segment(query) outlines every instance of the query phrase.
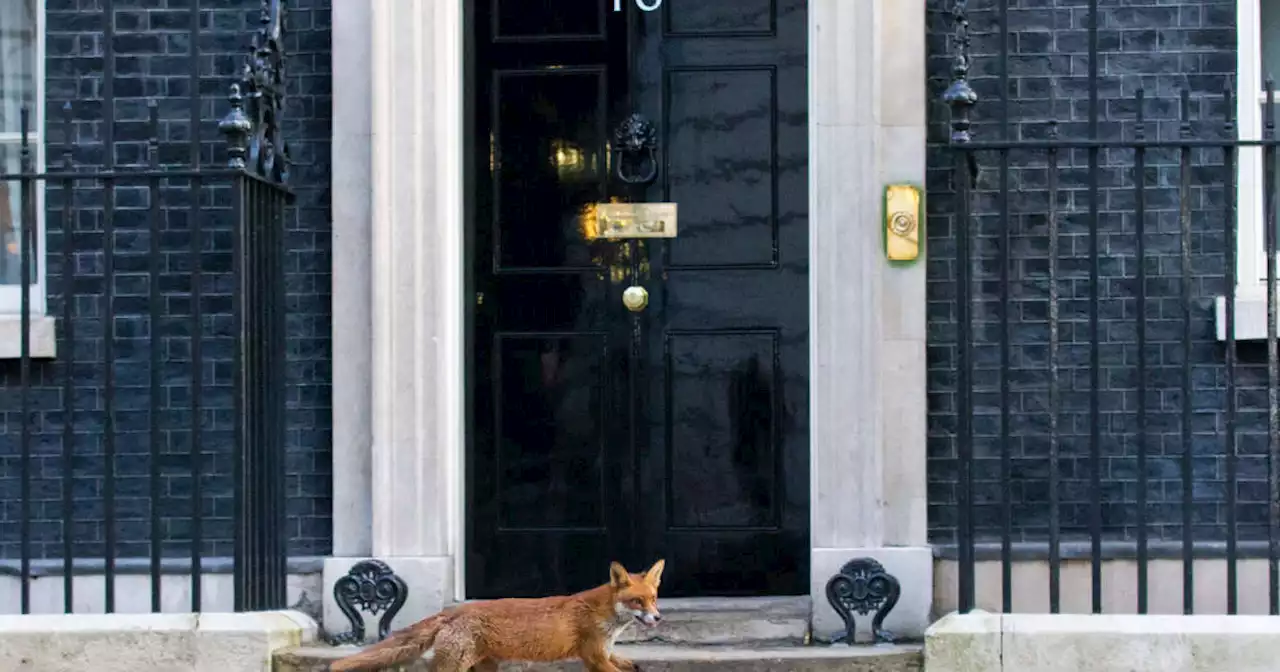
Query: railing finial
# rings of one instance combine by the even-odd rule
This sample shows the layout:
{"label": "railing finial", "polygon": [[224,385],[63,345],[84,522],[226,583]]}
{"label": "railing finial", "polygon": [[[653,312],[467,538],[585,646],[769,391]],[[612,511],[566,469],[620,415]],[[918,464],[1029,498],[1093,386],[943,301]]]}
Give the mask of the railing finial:
{"label": "railing finial", "polygon": [[286,57],[284,47],[285,17],[285,0],[261,0],[258,29],[231,92],[232,108],[220,124],[220,129],[228,136],[231,167],[247,170],[270,182],[282,185],[288,182],[289,165],[288,146],[283,137],[283,120],[285,108],[285,71]]}
{"label": "railing finial", "polygon": [[230,88],[228,99],[232,108],[219,123],[219,129],[226,137],[228,145],[228,167],[235,169],[243,169],[247,166],[245,158],[247,152],[248,136],[253,129],[253,125],[245,113],[243,105],[244,100],[239,83],[233,83]]}
{"label": "railing finial", "polygon": [[968,14],[968,0],[954,0],[952,14],[955,25],[955,36],[951,83],[943,94],[942,99],[951,108],[951,126],[950,141],[954,144],[962,144],[971,141],[971,109],[978,101],[978,97],[968,82],[970,63],[970,44]]}

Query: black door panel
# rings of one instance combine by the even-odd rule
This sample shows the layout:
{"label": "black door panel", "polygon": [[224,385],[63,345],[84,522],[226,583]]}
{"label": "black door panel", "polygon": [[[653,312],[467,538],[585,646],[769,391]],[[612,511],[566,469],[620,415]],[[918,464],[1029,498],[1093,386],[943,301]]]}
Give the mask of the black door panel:
{"label": "black door panel", "polygon": [[[468,597],[560,594],[600,583],[611,558],[638,566],[666,556],[665,595],[802,594],[808,591],[808,407],[806,14],[804,0],[665,0],[660,11],[642,13],[628,0],[617,15],[608,0],[477,0],[473,5],[473,142],[470,212],[474,309],[470,374]],[[607,242],[595,236],[592,204],[609,200],[678,203],[678,238]],[[623,184],[607,145],[617,124],[633,111],[643,114],[657,128],[659,171],[650,184]],[[632,283],[647,288],[651,303],[637,314],[624,309],[621,292]]]}
{"label": "black door panel", "polygon": [[675,572],[664,578],[664,592],[673,595],[807,594],[808,590],[808,252],[806,9],[805,0],[757,0],[722,2],[667,0],[664,11],[634,17],[631,97],[640,113],[656,120],[664,153],[664,170],[642,199],[679,203],[679,236],[650,243],[652,311],[647,313],[651,337],[646,345],[648,443],[639,453],[638,496],[661,509],[646,516],[638,541],[652,556],[664,555]]}

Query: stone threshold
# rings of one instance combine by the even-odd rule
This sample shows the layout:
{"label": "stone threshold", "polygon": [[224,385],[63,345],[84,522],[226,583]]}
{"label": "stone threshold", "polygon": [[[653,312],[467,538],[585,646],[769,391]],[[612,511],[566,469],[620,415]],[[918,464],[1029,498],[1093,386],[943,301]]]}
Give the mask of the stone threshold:
{"label": "stone threshold", "polygon": [[659,605],[663,615],[662,626],[652,629],[629,628],[619,640],[619,644],[647,644],[710,645],[793,646],[808,642],[812,600],[807,596],[768,596],[764,597],[722,597],[660,598]]}
{"label": "stone threshold", "polygon": [[629,628],[619,640],[620,644],[742,645],[798,645],[806,642],[809,631],[810,601],[809,596],[781,597],[727,598],[719,597],[681,598],[660,599],[659,605],[663,615],[662,626],[651,629]]}
{"label": "stone threshold", "polygon": [[[657,644],[618,645],[617,653],[633,661],[645,672],[670,672],[731,670],[741,672],[773,672],[783,670],[794,672],[923,672],[923,654],[921,645],[897,645],[883,644],[871,646],[822,645],[812,646],[704,646]],[[330,662],[353,651],[356,647],[299,647],[278,652],[274,661],[273,672],[326,672]],[[552,663],[503,663],[501,670],[537,672],[576,672],[584,669],[578,660]],[[400,668],[404,672],[429,672],[431,659],[429,655],[411,665]]]}

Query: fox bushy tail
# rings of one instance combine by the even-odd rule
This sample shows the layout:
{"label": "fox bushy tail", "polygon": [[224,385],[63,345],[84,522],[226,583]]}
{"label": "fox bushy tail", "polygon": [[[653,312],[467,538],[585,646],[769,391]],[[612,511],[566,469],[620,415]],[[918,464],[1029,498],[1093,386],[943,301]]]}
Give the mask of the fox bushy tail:
{"label": "fox bushy tail", "polygon": [[449,615],[441,613],[428,618],[391,634],[384,640],[370,646],[359,652],[333,662],[329,667],[330,672],[373,672],[409,662],[420,657],[432,648],[437,634],[443,625],[449,621]]}

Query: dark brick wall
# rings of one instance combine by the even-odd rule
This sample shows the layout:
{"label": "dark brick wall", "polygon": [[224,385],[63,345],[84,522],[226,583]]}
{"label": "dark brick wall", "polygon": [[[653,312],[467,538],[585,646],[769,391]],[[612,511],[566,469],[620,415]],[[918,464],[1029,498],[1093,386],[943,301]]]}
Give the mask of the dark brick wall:
{"label": "dark brick wall", "polygon": [[[1137,405],[1140,384],[1146,383],[1149,414],[1146,436],[1150,451],[1147,518],[1155,538],[1182,537],[1183,457],[1190,449],[1193,532],[1199,540],[1225,537],[1225,348],[1214,341],[1213,297],[1226,292],[1221,151],[1195,151],[1191,205],[1192,438],[1188,447],[1181,437],[1183,304],[1178,209],[1178,153],[1149,152],[1145,259],[1136,256],[1132,151],[1101,152],[1099,208],[1100,431],[1103,528],[1107,539],[1132,539],[1138,522]],[[1012,480],[1000,480],[1000,280],[999,156],[984,153],[974,208],[975,430],[976,521],[981,539],[999,535],[1005,488],[1013,495],[1015,538],[1042,541],[1048,530],[1048,298],[1047,173],[1044,153],[1016,152],[1011,155],[1009,212],[1012,235],[1010,394]],[[1178,138],[1178,90],[1191,90],[1194,138],[1222,137],[1223,87],[1235,77],[1235,2],[1228,0],[1101,0],[1099,17],[1100,135],[1105,138],[1134,137],[1135,91],[1145,88],[1148,137]],[[974,132],[977,139],[1000,139],[1002,105],[1008,105],[1011,138],[1044,138],[1048,118],[1058,118],[1063,138],[1088,136],[1088,0],[1012,0],[1009,13],[1010,53],[1007,88],[1000,81],[1000,27],[996,0],[971,1],[973,43],[972,84],[981,97]],[[1089,513],[1090,293],[1088,154],[1074,150],[1061,153],[1060,187],[1061,405],[1061,522],[1067,539],[1088,535]],[[953,542],[956,520],[955,200],[951,180],[952,157],[945,147],[949,112],[937,102],[930,109],[929,198],[929,517],[933,542]],[[1238,514],[1244,539],[1266,538],[1266,352],[1252,344],[1241,346]],[[929,65],[931,95],[939,96],[950,78],[951,2],[930,0]],[[1147,320],[1146,379],[1137,379],[1136,324]],[[1148,271],[1146,315],[1136,314],[1138,264]]]}
{"label": "dark brick wall", "polygon": [[[166,166],[188,166],[192,91],[190,49],[194,39],[199,47],[202,159],[207,164],[227,157],[215,123],[228,109],[226,93],[258,22],[259,0],[204,1],[197,31],[193,31],[190,0],[47,0],[47,150],[50,162],[60,160],[66,141],[60,110],[72,102],[74,161],[85,170],[103,164],[105,3],[114,5],[114,127],[116,160],[122,165],[143,162],[150,129],[145,101],[156,99],[160,109],[160,155]],[[329,0],[291,0],[288,18],[288,123],[297,205],[286,214],[288,307],[287,440],[288,549],[292,556],[326,555],[330,547],[330,265],[328,192],[331,103]],[[72,535],[76,556],[102,556],[105,541],[103,407],[104,270],[102,188],[82,181],[74,191],[74,347],[66,342],[66,325],[59,321],[59,359],[33,365],[32,551],[38,559],[62,556],[64,381],[73,350],[74,495]],[[117,189],[114,322],[115,456],[118,557],[144,557],[150,548],[150,337],[148,197],[144,181]],[[163,392],[157,402],[163,427],[160,511],[164,520],[162,546],[166,555],[188,555],[191,541],[190,383],[191,379],[190,186],[174,180],[163,189],[162,275],[163,315],[156,328],[163,337]],[[204,335],[202,481],[205,555],[229,556],[232,540],[233,490],[231,456],[231,242],[228,212],[230,192],[224,184],[208,186],[201,197]],[[17,362],[0,362],[0,558],[18,558],[20,535],[19,387]],[[48,188],[49,308],[60,319],[65,295],[63,192],[53,183]]]}

